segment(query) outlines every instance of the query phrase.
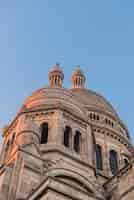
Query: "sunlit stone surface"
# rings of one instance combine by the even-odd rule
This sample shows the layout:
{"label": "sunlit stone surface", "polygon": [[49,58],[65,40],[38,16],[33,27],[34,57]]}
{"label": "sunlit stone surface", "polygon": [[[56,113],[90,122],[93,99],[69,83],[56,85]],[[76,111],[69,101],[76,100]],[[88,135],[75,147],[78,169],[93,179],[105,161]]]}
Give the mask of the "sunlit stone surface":
{"label": "sunlit stone surface", "polygon": [[119,118],[116,112],[109,102],[102,96],[90,90],[86,89],[85,84],[86,80],[85,76],[78,65],[72,76],[72,89],[64,89],[63,84],[64,74],[58,63],[52,67],[49,73],[49,86],[35,91],[31,96],[27,98],[14,120],[3,128],[2,133],[3,140],[0,158],[0,200],[75,200],[134,200],[134,149],[131,143],[128,131],[124,124]]}

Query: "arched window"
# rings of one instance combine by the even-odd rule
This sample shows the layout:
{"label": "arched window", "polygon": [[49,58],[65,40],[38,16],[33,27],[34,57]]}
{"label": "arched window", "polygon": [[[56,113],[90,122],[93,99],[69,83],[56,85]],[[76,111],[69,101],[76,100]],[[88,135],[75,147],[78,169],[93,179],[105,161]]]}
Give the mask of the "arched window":
{"label": "arched window", "polygon": [[64,146],[69,147],[71,142],[71,128],[68,126],[65,127],[64,136]]}
{"label": "arched window", "polygon": [[129,165],[129,163],[128,159],[124,158],[124,165],[125,167]]}
{"label": "arched window", "polygon": [[48,141],[48,123],[43,123],[41,126],[41,144],[46,144]]}
{"label": "arched window", "polygon": [[112,198],[111,194],[110,196],[109,194],[106,199],[107,200],[111,200]]}
{"label": "arched window", "polygon": [[98,114],[97,116],[97,120],[100,120],[100,118]]}
{"label": "arched window", "polygon": [[103,166],[102,153],[102,149],[100,145],[96,144],[96,166],[98,170],[103,170]]}
{"label": "arched window", "polygon": [[96,116],[97,115],[93,114],[93,119],[96,120]]}
{"label": "arched window", "polygon": [[118,171],[118,156],[116,151],[112,150],[110,150],[110,168],[113,175],[117,175],[116,174]]}
{"label": "arched window", "polygon": [[80,145],[81,133],[78,131],[76,131],[74,138],[74,148],[75,152],[79,153],[80,151]]}

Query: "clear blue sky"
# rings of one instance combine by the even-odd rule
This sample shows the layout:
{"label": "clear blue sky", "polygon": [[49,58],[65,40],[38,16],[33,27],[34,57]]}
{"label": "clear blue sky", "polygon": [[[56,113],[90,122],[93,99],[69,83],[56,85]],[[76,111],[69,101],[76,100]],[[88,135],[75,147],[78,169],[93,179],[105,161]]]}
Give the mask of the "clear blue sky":
{"label": "clear blue sky", "polygon": [[131,135],[134,139],[134,50],[134,0],[116,0],[1,0],[0,3],[0,87],[0,127],[12,120],[26,97],[30,95],[33,91],[48,84],[47,75],[48,71],[55,62],[60,62],[65,72],[65,76],[64,87],[71,87],[70,80],[71,74],[76,65],[80,65],[86,75],[88,88],[92,89],[102,94],[112,103],[119,114],[128,127]]}

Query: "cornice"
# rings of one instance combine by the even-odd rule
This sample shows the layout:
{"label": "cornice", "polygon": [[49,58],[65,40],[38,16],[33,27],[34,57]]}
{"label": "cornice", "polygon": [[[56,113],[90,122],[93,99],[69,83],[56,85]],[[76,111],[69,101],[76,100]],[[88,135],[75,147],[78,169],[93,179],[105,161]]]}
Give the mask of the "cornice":
{"label": "cornice", "polygon": [[87,121],[84,117],[80,116],[79,115],[74,113],[73,110],[70,109],[72,108],[68,109],[63,105],[59,103],[60,104],[58,104],[51,106],[47,106],[44,108],[34,109],[30,109],[19,113],[11,123],[7,129],[2,136],[5,137],[3,136],[8,135],[8,132],[12,131],[15,127],[20,116],[24,115],[31,116],[34,118],[35,117],[38,115],[43,115],[47,113],[48,114],[53,113],[53,111],[59,110],[64,111],[71,115],[80,121],[82,121],[84,123],[88,123],[88,118]]}
{"label": "cornice", "polygon": [[114,131],[114,128],[113,130],[109,129],[108,128],[103,126],[104,127],[100,127],[99,125],[92,125],[94,133],[95,131],[101,134],[105,134],[110,137],[116,140],[125,146],[126,146],[126,147],[129,151],[130,152],[133,154],[134,153],[134,149],[132,145],[129,141],[130,140],[128,140],[123,136],[119,134],[116,134],[118,133]]}

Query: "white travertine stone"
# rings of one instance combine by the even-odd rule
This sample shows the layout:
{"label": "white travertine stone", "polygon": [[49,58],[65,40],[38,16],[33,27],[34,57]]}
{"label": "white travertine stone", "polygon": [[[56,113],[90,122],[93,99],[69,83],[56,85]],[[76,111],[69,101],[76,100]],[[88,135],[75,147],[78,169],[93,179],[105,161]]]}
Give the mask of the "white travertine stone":
{"label": "white travertine stone", "polygon": [[[3,129],[3,140],[0,161],[0,200],[73,200],[71,199],[80,200],[134,200],[134,149],[130,139],[127,129],[110,103],[102,96],[92,91],[85,88],[85,76],[80,68],[76,69],[72,76],[72,89],[63,88],[64,74],[57,63],[49,73],[49,86],[40,89],[36,91],[29,97],[26,100],[12,123]],[[110,168],[109,155],[110,150],[116,151],[118,156],[118,165],[119,169],[117,174],[113,176]],[[98,170],[96,164],[96,144],[101,146],[103,170]],[[66,125],[70,127],[69,138],[66,134],[66,142],[69,141],[68,145],[64,145],[64,133]],[[48,138],[47,135],[47,130],[43,131],[41,128],[44,123],[48,123]],[[124,158],[128,158],[129,165],[124,167]],[[48,139],[43,144],[42,135]],[[80,137],[75,137],[78,130]],[[77,145],[78,148],[73,148]]]}

